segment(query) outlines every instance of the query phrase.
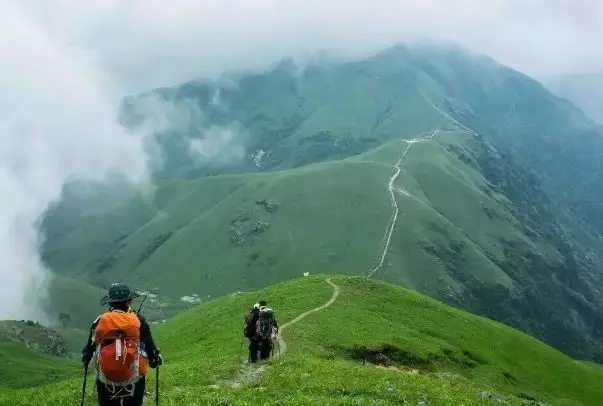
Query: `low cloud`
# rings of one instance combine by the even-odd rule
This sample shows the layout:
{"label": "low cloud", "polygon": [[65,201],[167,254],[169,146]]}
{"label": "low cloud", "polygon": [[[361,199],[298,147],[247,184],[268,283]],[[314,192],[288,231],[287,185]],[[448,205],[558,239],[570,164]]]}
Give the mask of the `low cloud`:
{"label": "low cloud", "polygon": [[177,0],[146,0],[87,2],[72,0],[24,0],[17,3],[26,5],[29,13],[55,37],[67,41],[74,46],[94,50],[99,64],[126,92],[140,92],[156,86],[173,84],[196,77],[216,77],[226,70],[261,69],[283,55],[304,58],[322,50],[343,55],[363,55],[398,41],[429,39],[455,41],[532,74],[579,69],[603,68],[603,54],[599,39],[603,37],[603,3],[598,0],[404,0],[331,0],[327,2],[318,0],[209,0],[203,1]]}
{"label": "low cloud", "polygon": [[[213,124],[207,117],[201,106],[193,100],[184,98],[168,98],[157,92],[152,92],[133,99],[126,112],[132,127],[144,133],[152,133],[154,138],[147,140],[147,151],[150,155],[155,169],[160,169],[165,163],[164,149],[159,147],[170,139],[177,138],[181,144],[187,148],[187,155],[197,164],[202,164],[210,162],[221,164],[236,163],[244,159],[245,153],[244,145],[247,134],[243,126],[236,122],[223,126]],[[215,88],[209,104],[222,110],[228,110],[228,102],[221,99],[219,87]]]}
{"label": "low cloud", "polygon": [[37,301],[43,298],[49,275],[40,259],[39,248],[42,240],[36,225],[50,204],[60,199],[63,186],[72,179],[102,180],[109,174],[119,174],[135,184],[144,184],[146,180],[146,156],[143,150],[144,133],[128,132],[116,122],[117,104],[103,75],[97,70],[87,54],[50,40],[47,34],[10,3],[2,2],[0,6],[2,19],[0,39],[0,188],[2,197],[0,211],[0,278],[0,318],[34,318],[40,320],[44,317],[36,306]]}
{"label": "low cloud", "polygon": [[212,126],[202,133],[202,137],[189,139],[189,148],[191,157],[197,162],[202,163],[210,161],[220,163],[228,163],[242,160],[245,155],[245,149],[243,146],[243,128],[233,124],[228,127]]}

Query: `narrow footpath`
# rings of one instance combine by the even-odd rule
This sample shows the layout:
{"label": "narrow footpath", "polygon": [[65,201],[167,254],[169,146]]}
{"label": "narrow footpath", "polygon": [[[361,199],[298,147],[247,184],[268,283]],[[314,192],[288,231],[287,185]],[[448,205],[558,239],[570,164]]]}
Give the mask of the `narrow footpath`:
{"label": "narrow footpath", "polygon": [[[293,319],[280,326],[278,338],[278,345],[276,351],[275,358],[282,359],[287,349],[287,345],[283,337],[286,329],[300,321],[310,314],[323,310],[335,303],[339,295],[341,290],[339,286],[332,282],[330,278],[326,278],[326,282],[333,287],[333,293],[331,297],[325,304],[309,310],[299,315]],[[264,371],[268,368],[268,364],[253,365],[245,364],[234,377],[223,383],[232,388],[240,388],[247,384],[259,381]],[[220,384],[210,386],[216,389],[220,387]]]}

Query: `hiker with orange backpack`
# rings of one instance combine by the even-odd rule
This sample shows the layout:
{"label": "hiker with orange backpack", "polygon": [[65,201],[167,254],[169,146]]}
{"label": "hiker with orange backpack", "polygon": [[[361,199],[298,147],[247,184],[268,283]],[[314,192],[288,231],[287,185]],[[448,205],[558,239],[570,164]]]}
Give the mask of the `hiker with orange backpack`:
{"label": "hiker with orange backpack", "polygon": [[156,368],[162,364],[162,357],[152,338],[150,326],[142,315],[132,311],[130,307],[133,299],[140,296],[131,291],[129,287],[119,284],[114,284],[109,287],[108,295],[101,299],[101,305],[109,305],[109,310],[98,317],[91,326],[87,343],[82,352],[82,360],[86,369],[92,358],[96,355],[96,385],[98,396],[99,406],[142,406],[145,391],[147,367]]}

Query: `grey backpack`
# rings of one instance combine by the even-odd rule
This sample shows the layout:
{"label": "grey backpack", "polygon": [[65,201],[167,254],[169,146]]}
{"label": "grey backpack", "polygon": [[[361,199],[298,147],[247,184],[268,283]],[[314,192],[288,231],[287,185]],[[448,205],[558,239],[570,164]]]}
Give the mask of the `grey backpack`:
{"label": "grey backpack", "polygon": [[259,319],[257,323],[257,334],[259,338],[266,339],[270,339],[272,335],[272,331],[274,324],[274,313],[272,309],[267,307],[263,307],[265,308],[260,308]]}

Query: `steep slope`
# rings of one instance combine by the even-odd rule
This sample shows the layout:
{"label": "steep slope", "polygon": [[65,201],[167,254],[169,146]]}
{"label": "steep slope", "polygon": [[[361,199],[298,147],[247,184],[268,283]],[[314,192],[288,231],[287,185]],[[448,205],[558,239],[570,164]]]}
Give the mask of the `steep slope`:
{"label": "steep slope", "polygon": [[[499,149],[510,152],[520,164],[537,173],[546,193],[558,203],[562,212],[569,210],[573,231],[583,244],[592,243],[589,232],[594,233],[596,240],[603,229],[602,206],[598,203],[603,187],[603,178],[599,169],[603,163],[603,129],[585,116],[583,112],[567,101],[552,94],[541,84],[488,58],[482,57],[469,57],[461,51],[437,48],[422,48],[409,54],[414,64],[432,77],[442,88],[447,97],[437,102],[438,106],[466,126],[483,135]],[[450,100],[457,104],[451,106]]]}
{"label": "steep slope", "polygon": [[598,122],[603,124],[603,72],[595,73],[573,74],[547,76],[540,80],[552,91],[559,96],[567,99],[584,111],[587,115]]}
{"label": "steep slope", "polygon": [[[503,325],[455,309],[406,289],[361,278],[330,278],[340,291],[333,301],[334,288],[321,277],[315,276],[296,280],[249,294],[223,297],[177,316],[154,331],[166,357],[161,372],[161,402],[166,405],[197,404],[225,404],[238,405],[270,402],[294,405],[393,404],[426,402],[441,405],[469,405],[500,401],[515,405],[545,401],[551,405],[597,405],[603,394],[598,383],[603,376],[599,369],[575,361],[528,336]],[[267,298],[282,325],[307,311],[331,303],[286,327],[282,338],[287,342],[287,351],[268,365],[251,368],[241,367],[240,359],[245,356],[240,339],[240,317],[258,297]],[[75,403],[80,381],[70,380],[61,383],[34,389],[0,393],[0,402],[20,406],[43,396],[46,405]],[[87,402],[93,402],[94,398],[90,389]],[[149,390],[152,394],[155,388],[149,383]]]}

